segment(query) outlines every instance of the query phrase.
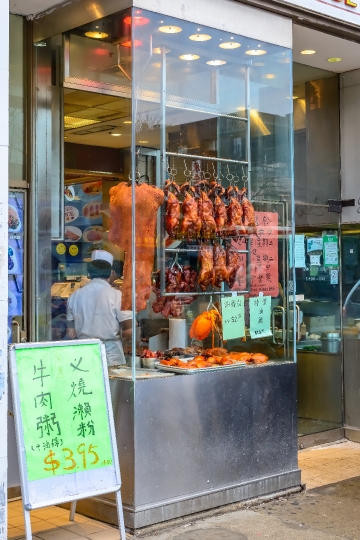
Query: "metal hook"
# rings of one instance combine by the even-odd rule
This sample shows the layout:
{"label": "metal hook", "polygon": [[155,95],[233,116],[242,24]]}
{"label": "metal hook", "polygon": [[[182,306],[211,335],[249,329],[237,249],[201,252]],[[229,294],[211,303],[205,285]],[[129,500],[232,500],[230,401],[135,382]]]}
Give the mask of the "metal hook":
{"label": "metal hook", "polygon": [[245,173],[244,167],[242,165],[242,179],[244,186],[245,187],[246,187],[248,180],[248,178],[246,174]]}
{"label": "metal hook", "polygon": [[228,181],[231,186],[232,184],[232,182],[234,178],[234,177],[235,176],[230,173],[229,164],[227,164],[227,168],[228,174],[227,172],[226,178]]}
{"label": "metal hook", "polygon": [[212,162],[213,172],[213,178],[216,183],[219,179],[219,176],[216,171],[214,164],[214,162]]}

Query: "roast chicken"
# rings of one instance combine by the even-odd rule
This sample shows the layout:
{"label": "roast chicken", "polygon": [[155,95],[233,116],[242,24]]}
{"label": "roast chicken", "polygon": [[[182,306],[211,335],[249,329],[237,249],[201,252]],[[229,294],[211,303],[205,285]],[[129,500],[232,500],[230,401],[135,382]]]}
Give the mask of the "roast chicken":
{"label": "roast chicken", "polygon": [[227,208],[227,215],[228,221],[227,232],[229,236],[237,237],[245,232],[243,225],[243,208],[241,203],[239,199],[239,194],[237,188],[230,186],[227,191],[227,196],[229,200],[229,204]]}
{"label": "roast chicken", "polygon": [[242,203],[243,219],[243,223],[246,233],[251,234],[256,234],[256,230],[255,213],[254,207],[246,196],[246,187],[241,190]]}
{"label": "roast chicken", "polygon": [[148,184],[135,185],[136,246],[135,250],[136,268],[136,300],[135,307],[132,306],[132,268],[133,264],[132,247],[132,186],[122,182],[110,189],[110,211],[112,223],[109,232],[109,240],[125,251],[125,259],[121,310],[130,310],[134,308],[136,312],[144,310],[151,291],[151,275],[153,270],[156,238],[156,232],[157,212],[164,200],[164,191]]}
{"label": "roast chicken", "polygon": [[166,203],[165,224],[165,229],[168,234],[171,238],[175,237],[179,231],[180,227],[180,203],[177,197],[170,189],[174,189],[176,193],[180,193],[180,189],[175,182],[171,182],[168,179],[165,184]]}
{"label": "roast chicken", "polygon": [[184,237],[189,238],[198,238],[200,235],[201,227],[202,223],[198,212],[198,202],[194,196],[195,195],[194,190],[187,182],[181,187],[181,191],[184,195],[184,200],[182,204],[183,219],[182,223],[181,232]]}
{"label": "roast chicken", "polygon": [[227,282],[229,274],[227,266],[226,256],[226,252],[224,248],[220,244],[216,244],[213,249],[214,265],[214,283],[216,287],[220,287],[222,282]]}
{"label": "roast chicken", "polygon": [[214,286],[214,270],[213,249],[211,245],[206,245],[202,244],[200,248],[199,253],[199,257],[200,269],[198,279],[198,284],[203,291],[205,291],[209,285]]}
{"label": "roast chicken", "polygon": [[234,288],[238,289],[241,288],[242,281],[245,274],[245,270],[242,263],[240,255],[234,247],[230,246],[227,250],[226,254],[227,258],[228,282],[230,289]]}

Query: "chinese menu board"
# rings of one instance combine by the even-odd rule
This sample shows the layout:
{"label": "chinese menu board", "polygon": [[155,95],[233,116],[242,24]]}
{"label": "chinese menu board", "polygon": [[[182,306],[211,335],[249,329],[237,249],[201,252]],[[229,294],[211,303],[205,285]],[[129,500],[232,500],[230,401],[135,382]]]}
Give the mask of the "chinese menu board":
{"label": "chinese menu board", "polygon": [[28,481],[38,480],[106,467],[113,464],[111,439],[103,374],[103,367],[100,347],[97,343],[33,348],[19,348],[15,350],[22,425],[25,449]]}
{"label": "chinese menu board", "polygon": [[[250,296],[256,296],[260,293],[267,294],[275,298],[279,295],[279,282],[278,267],[279,263],[278,254],[278,214],[274,212],[261,212],[255,211],[255,217],[257,228],[257,235],[252,236],[250,243],[250,280],[251,285]],[[246,290],[246,275],[244,271],[242,279],[238,287],[233,287],[232,290]],[[237,250],[246,250],[246,241],[243,237],[239,242],[233,243]],[[246,269],[246,254],[241,254],[241,261]]]}
{"label": "chinese menu board", "polygon": [[102,180],[95,180],[90,182],[66,185],[64,195],[64,241],[60,242],[54,242],[54,249],[53,256],[68,264],[77,264],[84,260],[90,259],[92,250],[98,248],[102,248],[104,238],[103,215],[103,184]]}
{"label": "chinese menu board", "polygon": [[252,339],[254,339],[272,336],[272,332],[270,327],[271,307],[271,296],[260,296],[258,297],[254,297],[249,299],[250,320],[250,334]]}
{"label": "chinese menu board", "polygon": [[251,295],[255,296],[261,293],[267,294],[273,297],[277,297],[279,293],[278,258],[278,214],[274,212],[256,212],[257,236],[251,239]]}
{"label": "chinese menu board", "polygon": [[226,297],[221,299],[223,330],[223,339],[225,340],[240,338],[245,336],[245,325],[244,302],[244,296],[235,296],[233,297]]}
{"label": "chinese menu board", "polygon": [[12,321],[13,317],[22,317],[23,313],[23,284],[24,262],[24,193],[15,191],[10,191],[8,201],[8,342],[12,342]]}

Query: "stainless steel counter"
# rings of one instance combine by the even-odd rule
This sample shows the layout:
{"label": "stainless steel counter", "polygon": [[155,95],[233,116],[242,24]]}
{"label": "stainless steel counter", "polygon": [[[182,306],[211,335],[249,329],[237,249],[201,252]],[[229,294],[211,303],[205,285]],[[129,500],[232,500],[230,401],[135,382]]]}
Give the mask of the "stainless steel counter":
{"label": "stainless steel counter", "polygon": [[[274,364],[197,374],[192,376],[180,375],[166,378],[132,381],[112,378],[110,382],[113,404],[123,486],[122,491],[126,525],[133,530],[155,523],[299,485],[300,477],[297,461],[296,397],[296,365],[291,363]],[[78,508],[84,513],[115,524],[117,520],[115,503],[112,496],[79,501]]]}

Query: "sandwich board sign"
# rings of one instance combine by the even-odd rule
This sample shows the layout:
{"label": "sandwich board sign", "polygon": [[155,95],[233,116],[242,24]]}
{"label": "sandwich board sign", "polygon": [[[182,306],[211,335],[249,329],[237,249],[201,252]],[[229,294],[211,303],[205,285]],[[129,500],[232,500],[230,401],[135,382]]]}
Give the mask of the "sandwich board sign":
{"label": "sandwich board sign", "polygon": [[126,538],[120,489],[121,481],[104,345],[98,340],[78,340],[70,341],[18,344],[10,346],[10,366],[18,455],[26,533],[26,540],[32,540],[30,510],[71,501],[70,521],[74,519],[76,500],[112,492],[116,493],[119,526],[122,540]]}

